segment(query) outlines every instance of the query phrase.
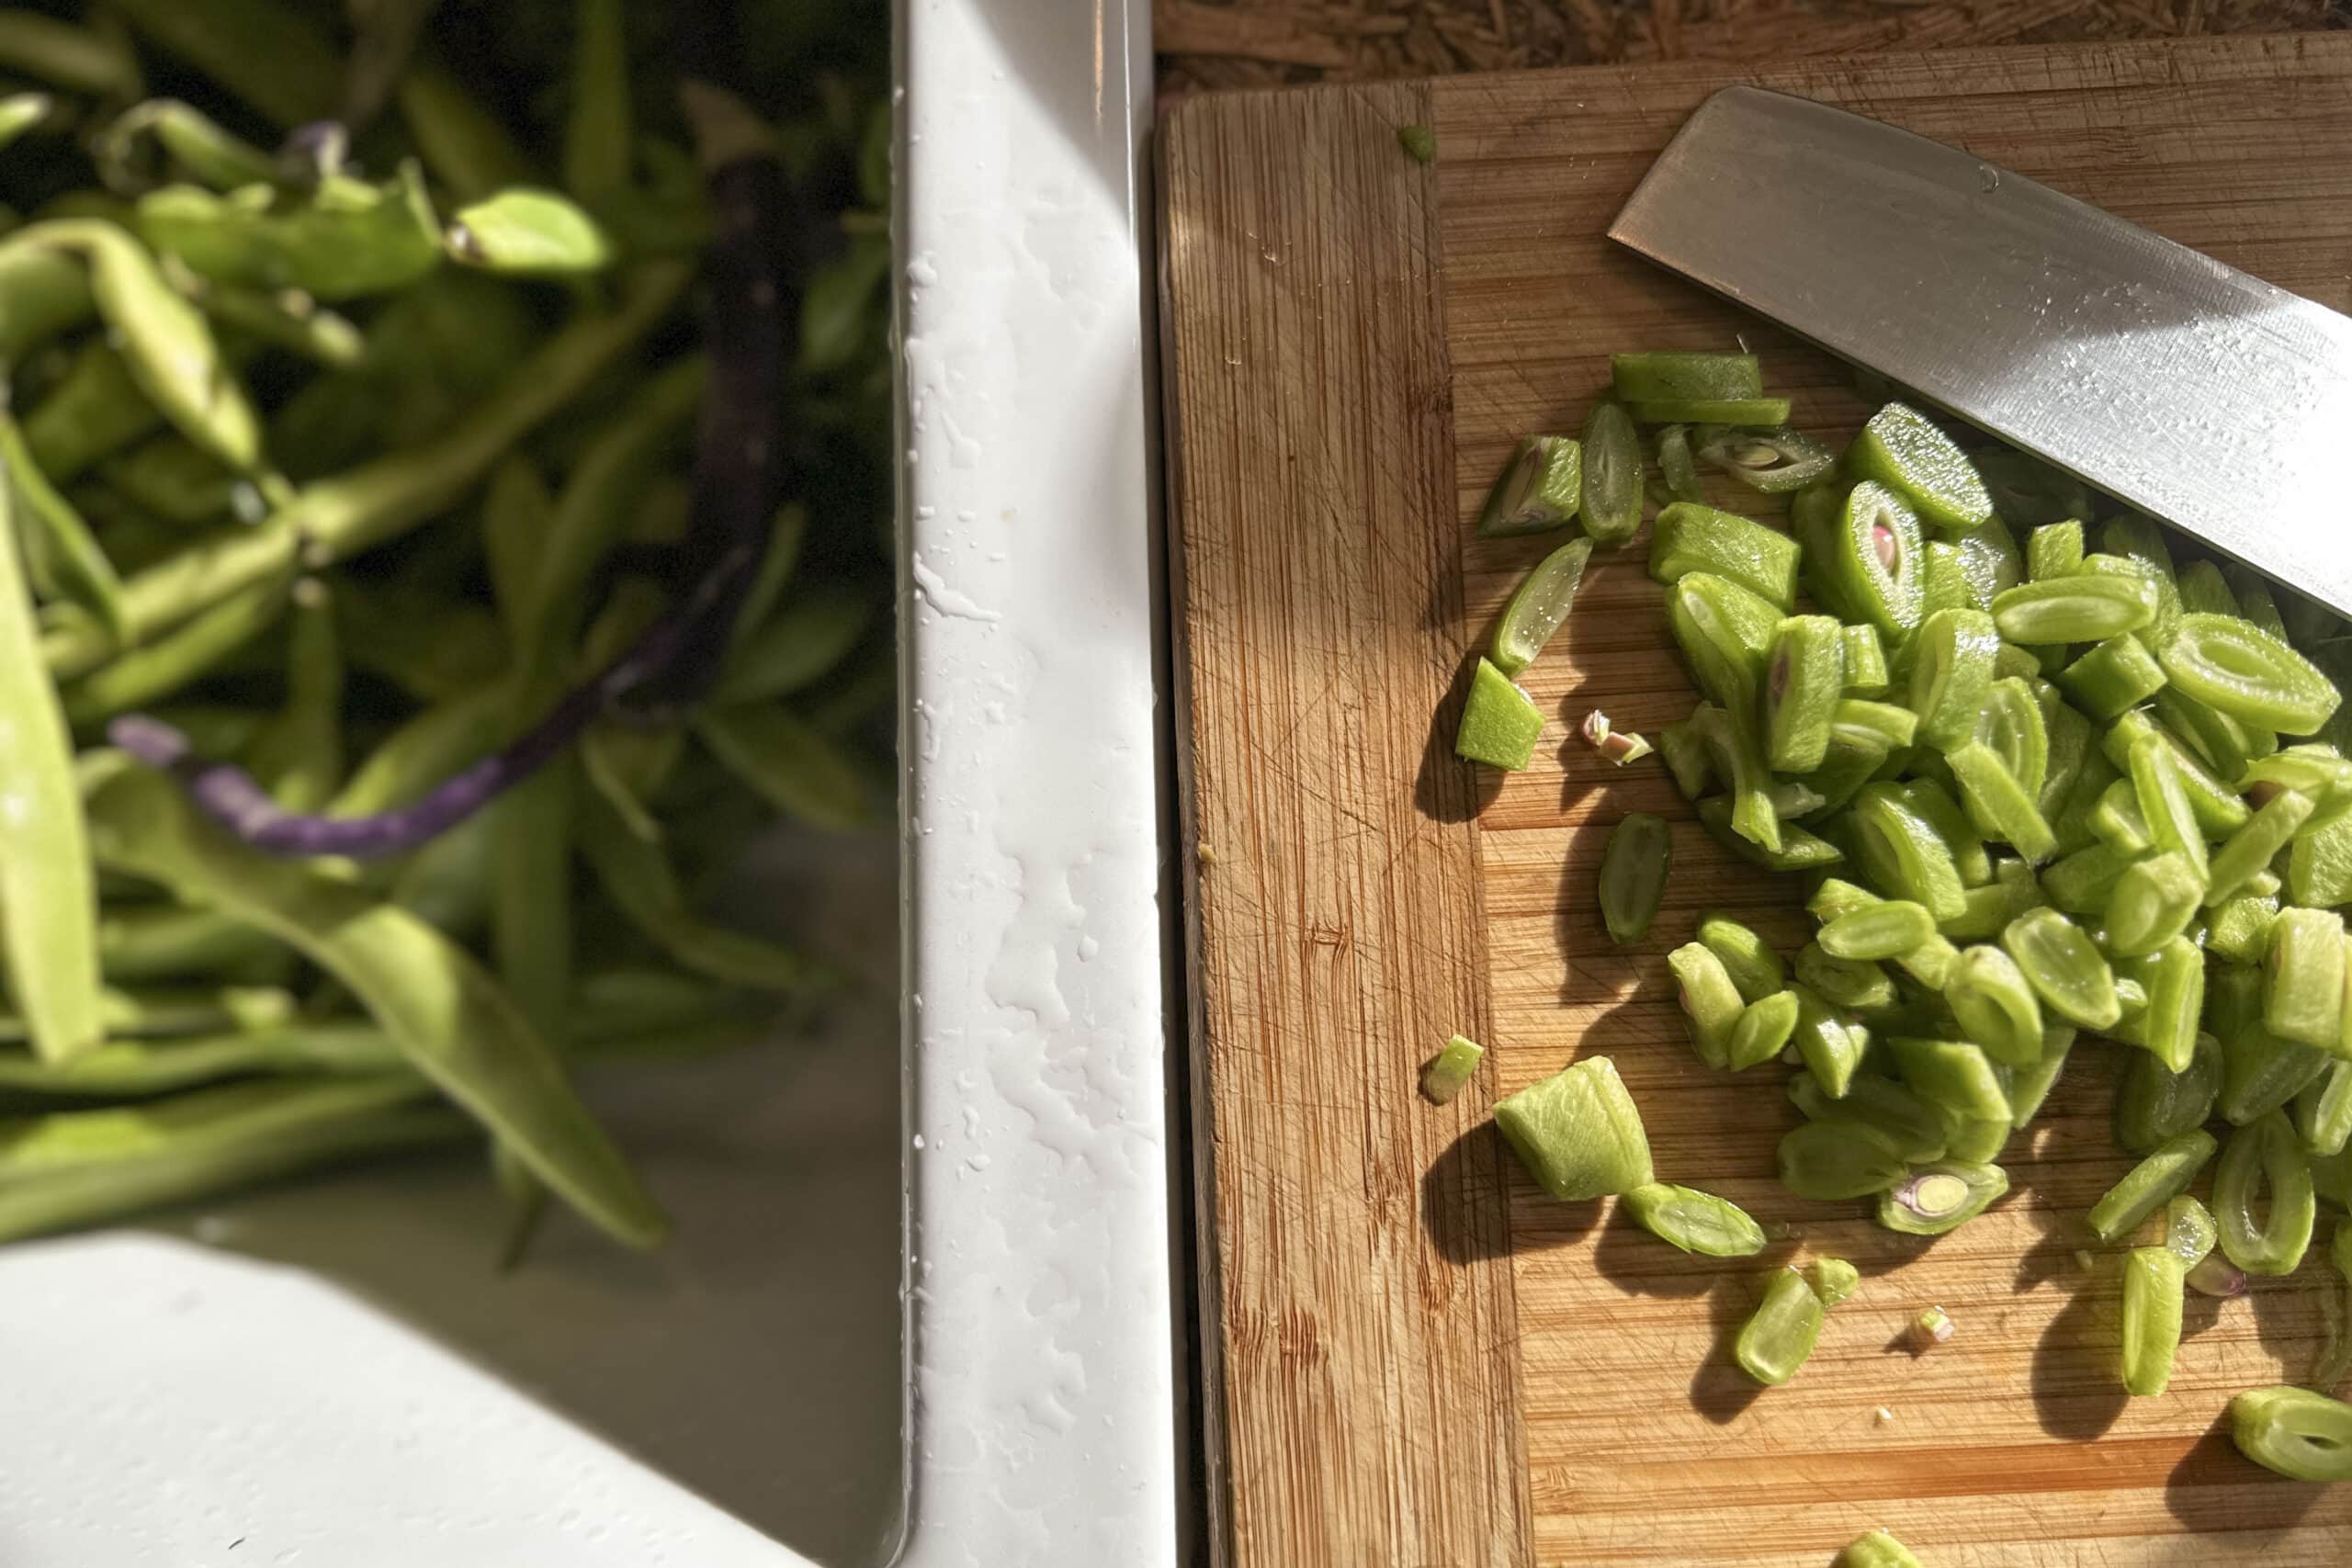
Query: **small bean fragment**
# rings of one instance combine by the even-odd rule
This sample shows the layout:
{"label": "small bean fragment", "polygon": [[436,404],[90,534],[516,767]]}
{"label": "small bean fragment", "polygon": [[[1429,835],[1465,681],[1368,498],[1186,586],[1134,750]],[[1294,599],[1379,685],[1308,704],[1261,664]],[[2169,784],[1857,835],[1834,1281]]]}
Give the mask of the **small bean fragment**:
{"label": "small bean fragment", "polygon": [[1782,991],[1747,1005],[1735,1023],[1727,1045],[1727,1066],[1736,1072],[1770,1061],[1789,1044],[1799,1021],[1801,1009],[1800,998],[1792,991]]}
{"label": "small bean fragment", "polygon": [[1668,954],[1668,963],[1677,983],[1678,1002],[1688,1021],[1694,1047],[1704,1065],[1721,1068],[1728,1064],[1731,1035],[1746,1005],[1731,974],[1708,946],[1694,942],[1677,948]]}
{"label": "small bean fragment", "polygon": [[1483,1046],[1457,1033],[1425,1066],[1419,1082],[1422,1092],[1431,1102],[1442,1105],[1452,1102],[1475,1077],[1484,1055]]}
{"label": "small bean fragment", "polygon": [[2327,1050],[2339,1048],[2346,971],[2344,923],[2334,910],[2291,908],[2281,910],[2273,925],[2271,942],[2265,966],[2263,1026],[2282,1038]]}
{"label": "small bean fragment", "polygon": [[1582,476],[1581,446],[1575,437],[1537,434],[1521,438],[1489,492],[1476,527],[1480,537],[1508,537],[1558,529],[1573,521],[1579,508]]}
{"label": "small bean fragment", "polygon": [[[1946,1234],[1976,1216],[2008,1191],[2010,1182],[2007,1172],[1996,1165],[1951,1158],[1914,1168],[1898,1185],[1880,1197],[1876,1218],[1882,1226],[1903,1234],[1930,1235]],[[2005,1118],[1984,1124],[2005,1140],[2009,1124]]]}
{"label": "small bean fragment", "polygon": [[1880,1529],[1855,1540],[1841,1551],[1832,1568],[1925,1568],[1919,1559],[1891,1533]]}
{"label": "small bean fragment", "polygon": [[1781,959],[1754,931],[1723,913],[1710,913],[1702,917],[1695,937],[1721,962],[1745,1002],[1752,1003],[1784,988],[1785,968]]}
{"label": "small bean fragment", "polygon": [[1811,1262],[1804,1270],[1807,1281],[1825,1307],[1835,1306],[1852,1297],[1860,1288],[1860,1277],[1858,1269],[1848,1260],[1836,1258],[1820,1258]]}

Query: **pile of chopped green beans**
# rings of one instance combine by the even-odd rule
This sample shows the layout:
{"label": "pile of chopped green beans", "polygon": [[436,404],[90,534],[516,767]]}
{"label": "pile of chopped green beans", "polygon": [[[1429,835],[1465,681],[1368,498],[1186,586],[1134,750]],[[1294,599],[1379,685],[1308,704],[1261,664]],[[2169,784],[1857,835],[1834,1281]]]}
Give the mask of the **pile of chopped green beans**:
{"label": "pile of chopped green beans", "polygon": [[[2305,1265],[2324,1198],[2340,1210],[2352,1189],[2352,721],[2338,683],[2352,672],[2352,626],[2235,564],[2190,557],[2192,546],[2019,452],[1982,446],[1902,402],[1882,407],[1842,452],[1792,429],[1750,355],[1671,353],[1617,355],[1612,388],[1577,437],[1542,434],[1521,442],[1479,519],[1487,537],[1584,528],[1536,567],[1502,617],[1461,717],[1459,754],[1506,770],[1528,764],[1545,716],[1513,682],[1566,618],[1589,551],[1627,542],[1649,471],[1650,570],[1700,699],[1655,747],[1706,831],[1754,865],[1800,877],[1815,938],[1785,959],[1736,920],[1713,914],[1666,956],[1700,1061],[1730,1073],[1783,1059],[1799,1122],[1779,1145],[1779,1178],[1800,1199],[1869,1202],[1889,1230],[1931,1237],[1966,1224],[2009,1191],[2001,1152],[2034,1118],[2085,1032],[2121,1044],[2116,1134],[2138,1163],[2082,1220],[2086,1238],[2123,1248],[2118,1380],[2132,1395],[2163,1394],[2178,1354],[2185,1292],[2228,1296]],[[1546,1190],[1564,1199],[1616,1193],[1632,1220],[1687,1249],[1739,1257],[1761,1248],[1753,1223],[1724,1201],[1657,1183],[1631,1097],[1570,1082],[1597,1057],[1498,1102],[1496,1120]],[[2329,1396],[2352,1366],[2352,1221],[2336,1215],[2324,1290],[2336,1332],[2309,1389],[2253,1390],[2230,1410],[2238,1448],[2280,1473],[2316,1481],[2352,1477],[2352,1408]],[[1670,865],[1664,823],[1637,812],[1611,833],[1598,897],[1612,942],[1640,941],[1658,910]],[[1833,1293],[1782,1269],[1735,1343],[1736,1360],[1762,1384],[1782,1383],[1803,1365]],[[1785,528],[1711,505],[1702,469],[1786,508]],[[1931,1306],[1912,1324],[1916,1349],[1950,1337],[1953,1320]],[[1851,1562],[1911,1562],[1888,1537],[1850,1547]]]}
{"label": "pile of chopped green beans", "polygon": [[887,797],[888,646],[887,29],[852,0],[518,1],[500,6],[345,7],[306,0],[125,0],[0,13],[0,1239],[98,1222],[369,1154],[487,1134],[522,1237],[548,1193],[623,1243],[654,1243],[667,1222],[573,1089],[573,1071],[615,1057],[697,1054],[763,1037],[838,981],[826,964],[702,912],[749,842],[781,816],[834,829],[872,824]]}

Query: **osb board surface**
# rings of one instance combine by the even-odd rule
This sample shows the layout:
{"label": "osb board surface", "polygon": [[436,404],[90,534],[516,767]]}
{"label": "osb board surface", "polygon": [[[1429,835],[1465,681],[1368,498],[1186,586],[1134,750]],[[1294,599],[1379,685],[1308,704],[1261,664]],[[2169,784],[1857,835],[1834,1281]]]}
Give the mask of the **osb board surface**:
{"label": "osb board surface", "polygon": [[[2081,1273],[2074,1220],[2124,1167],[2107,1148],[2112,1053],[2086,1045],[2041,1123],[2007,1157],[2019,1191],[1987,1218],[1932,1245],[1880,1232],[1855,1206],[1798,1203],[1771,1180],[1771,1145],[1792,1118],[1768,1067],[1733,1080],[1697,1068],[1669,1000],[1662,956],[1710,906],[1743,911],[1785,952],[1803,940],[1790,885],[1729,860],[1706,839],[1655,765],[1615,773],[1567,737],[1590,706],[1650,733],[1690,705],[1635,542],[1595,569],[1567,629],[1524,680],[1555,722],[1534,769],[1483,794],[1474,825],[1430,712],[1543,542],[1476,542],[1469,519],[1512,436],[1578,424],[1617,347],[1723,346],[1745,332],[1805,426],[1841,439],[1863,415],[1844,371],[1606,246],[1604,224],[1682,118],[1729,73],[1681,67],[1451,79],[1422,88],[1344,89],[1187,104],[1169,123],[1166,238],[1190,836],[1204,852],[1193,894],[1210,1245],[1211,1407],[1220,1540],[1235,1562],[1819,1563],[1865,1526],[1884,1522],[1945,1566],[2352,1561],[2352,1500],[2276,1480],[2236,1458],[2216,1423],[2231,1392],[2305,1372],[2319,1349],[2314,1273],[2225,1305],[2196,1304],[2170,1398],[2127,1402],[2114,1382],[2115,1255]],[[2341,309],[2352,297],[2352,39],[1961,52],[1749,73],[1948,140]],[[1477,1124],[1492,1100],[1594,1051],[1614,1055],[1645,1110],[1662,1176],[1722,1192],[1791,1234],[1752,1266],[1683,1258],[1587,1206],[1544,1201],[1495,1148]],[[1770,1263],[1827,1252],[1853,1258],[1868,1276],[1796,1382],[1758,1397],[1724,1354]],[[1601,934],[1590,893],[1606,826],[1634,808],[1673,821],[1678,873],[1652,936],[1622,951]],[[1441,1113],[1409,1100],[1413,1066],[1464,1020],[1490,1029],[1488,1069],[1462,1104]],[[1960,1320],[1954,1343],[1917,1359],[1892,1347],[1905,1321],[1931,1301]],[[1386,157],[1395,125],[1426,117],[1442,150],[1430,170]]]}

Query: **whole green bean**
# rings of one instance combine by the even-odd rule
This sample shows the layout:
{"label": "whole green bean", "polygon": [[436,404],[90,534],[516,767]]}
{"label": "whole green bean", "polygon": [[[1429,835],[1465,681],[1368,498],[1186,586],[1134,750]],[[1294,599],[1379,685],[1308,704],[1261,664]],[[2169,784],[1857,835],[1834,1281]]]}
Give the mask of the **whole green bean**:
{"label": "whole green bean", "polygon": [[374,1026],[346,1022],[310,1026],[296,1025],[215,1036],[178,1038],[164,1043],[111,1041],[62,1063],[48,1063],[24,1052],[0,1050],[0,1093],[45,1097],[141,1099],[228,1079],[256,1075],[359,1077],[408,1079],[422,1085],[389,1035]]}
{"label": "whole green bean", "polygon": [[633,925],[685,967],[733,984],[788,991],[831,983],[834,976],[829,964],[750,934],[707,923],[695,915],[662,851],[633,835],[600,799],[591,795],[582,802],[581,845],[604,890]]}
{"label": "whole green bean", "polygon": [[132,222],[141,240],[210,284],[269,290],[293,288],[319,300],[338,301],[387,293],[417,282],[442,263],[442,233],[424,185],[421,168],[413,162],[402,164],[392,180],[379,186],[338,175],[327,176],[309,197],[296,204],[254,199],[245,191],[224,196],[195,186],[172,186],[145,195],[138,203]]}
{"label": "whole green bean", "polygon": [[424,1074],[528,1161],[534,1172],[587,1217],[620,1240],[641,1247],[661,1239],[665,1224],[620,1155],[576,1097],[548,1046],[472,958],[423,921],[348,886],[241,846],[204,820],[172,780],[134,768],[107,782],[90,801],[95,847],[103,863],[162,882],[193,903],[209,904],[293,945],[351,990]]}
{"label": "whole green bean", "polygon": [[193,107],[175,99],[153,99],[136,105],[119,116],[94,139],[91,154],[104,180],[119,192],[139,189],[138,148],[141,137],[151,135],[178,167],[209,188],[222,192],[275,182],[279,172],[270,154],[226,130]]}
{"label": "whole green bean", "polygon": [[[163,1204],[185,1202],[340,1159],[442,1142],[464,1133],[464,1120],[441,1108],[414,1104],[425,1087],[404,1076],[318,1082],[273,1082],[208,1089],[137,1107],[56,1113],[4,1128],[0,1142],[9,1152],[0,1167],[27,1166],[0,1180],[0,1242],[122,1217]],[[19,1158],[68,1147],[76,1158]]]}
{"label": "whole green bean", "polygon": [[138,93],[140,82],[137,62],[127,49],[103,33],[18,7],[0,13],[0,67],[19,71],[58,86],[101,96],[131,96]]}
{"label": "whole green bean", "polygon": [[110,982],[119,984],[230,974],[241,979],[280,979],[287,949],[262,932],[209,910],[158,905],[102,911],[97,929],[98,952],[103,973]]}
{"label": "whole green bean", "polygon": [[90,319],[96,309],[86,270],[72,258],[43,243],[25,242],[26,230],[18,229],[0,241],[0,362],[16,363],[32,349]]}
{"label": "whole green bean", "polygon": [[329,41],[301,14],[276,0],[207,0],[197,6],[183,0],[122,0],[118,8],[140,32],[198,68],[223,88],[282,129],[334,117],[343,67]]}
{"label": "whole green bean", "polygon": [[767,705],[709,710],[696,715],[692,724],[696,738],[752,790],[780,811],[817,827],[847,829],[873,826],[877,817],[868,801],[865,783],[843,748],[780,706]]}
{"label": "whole green bean", "polygon": [[613,243],[590,215],[568,198],[550,191],[514,186],[460,209],[450,220],[444,244],[448,254],[462,264],[493,273],[530,276],[565,276],[601,271],[613,261]]}
{"label": "whole green bean", "polygon": [[[273,1028],[292,1021],[298,1009],[292,993],[275,986],[236,986],[124,989],[108,986],[99,992],[98,1020],[107,1039],[156,1039]],[[30,1027],[21,1015],[0,1014],[0,1043],[23,1043],[31,1038]]]}
{"label": "whole green bean", "polygon": [[287,694],[282,708],[256,739],[246,764],[283,807],[292,810],[313,811],[329,800],[344,782],[345,758],[342,720],[345,669],[334,604],[322,584],[313,578],[294,584],[287,663]]}
{"label": "whole green bean", "polygon": [[43,598],[74,603],[114,635],[120,636],[125,625],[119,578],[85,519],[53,486],[33,458],[17,422],[0,409],[0,466],[14,491],[22,526],[20,537],[28,577]]}
{"label": "whole green bean", "polygon": [[90,723],[135,708],[175,692],[214,669],[280,621],[288,602],[290,584],[283,579],[259,582],[216,604],[145,646],[135,649],[63,688],[64,712],[76,723]]}
{"label": "whole green bean", "polygon": [[0,474],[0,948],[9,991],[27,1018],[34,1045],[45,1059],[62,1060],[98,1043],[102,1036],[96,934],[97,899],[70,735],[57,694],[40,668],[36,621],[17,552],[17,487],[12,473]]}
{"label": "whole green bean", "polygon": [[35,223],[9,237],[9,245],[40,245],[76,256],[88,266],[90,294],[97,312],[120,340],[120,351],[134,380],[175,427],[233,470],[251,470],[259,459],[260,433],[257,420],[199,311],[173,289],[148,252],[123,229],[96,220],[55,219]]}
{"label": "whole green bean", "polygon": [[[68,372],[27,412],[22,423],[24,440],[33,460],[53,483],[66,484],[101,459],[121,451],[161,427],[164,417],[140,390],[119,354],[100,336],[90,338],[77,349]],[[0,320],[9,307],[0,299]]]}
{"label": "whole green bean", "polygon": [[509,694],[504,684],[481,687],[418,713],[378,746],[359,765],[328,807],[332,815],[367,816],[414,799],[440,780],[494,749],[507,732]]}
{"label": "whole green bean", "polygon": [[[259,525],[216,536],[125,582],[124,604],[135,637],[147,637],[290,567],[299,550],[314,568],[366,550],[444,511],[479,479],[520,437],[555,412],[670,310],[688,276],[684,267],[667,262],[647,264],[636,272],[618,309],[579,318],[517,366],[497,392],[452,430],[420,448],[395,453],[306,487]],[[43,638],[42,652],[52,672],[62,677],[79,675],[104,660],[109,644],[96,628],[61,628]]]}
{"label": "whole green bean", "polygon": [[738,643],[710,699],[718,706],[733,706],[767,701],[803,690],[840,665],[865,636],[872,621],[871,605],[863,598],[841,590],[819,590],[787,605],[768,624],[749,631]]}

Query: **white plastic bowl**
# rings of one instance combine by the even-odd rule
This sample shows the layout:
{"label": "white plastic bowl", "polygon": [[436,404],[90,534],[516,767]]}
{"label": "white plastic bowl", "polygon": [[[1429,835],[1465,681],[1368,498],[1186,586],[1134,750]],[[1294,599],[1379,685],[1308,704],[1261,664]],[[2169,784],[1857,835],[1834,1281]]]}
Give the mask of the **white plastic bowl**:
{"label": "white plastic bowl", "polygon": [[[0,1249],[0,1562],[10,1568],[760,1568],[796,1563],[1156,1568],[1178,1561],[1182,1442],[1171,1259],[1157,614],[1142,135],[1149,112],[1149,28],[1143,0],[902,0],[899,211],[903,326],[904,1019],[882,1000],[837,1015],[821,1039],[599,1079],[598,1102],[680,1224],[670,1248],[639,1258],[558,1222],[515,1275],[492,1269],[500,1215],[486,1175],[462,1157],[374,1168],[261,1193],[171,1224]],[[888,844],[783,839],[748,857],[745,890],[758,908],[824,909],[823,940],[889,982],[894,912]]]}

